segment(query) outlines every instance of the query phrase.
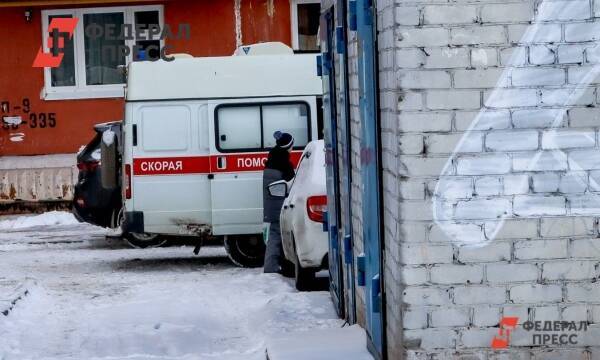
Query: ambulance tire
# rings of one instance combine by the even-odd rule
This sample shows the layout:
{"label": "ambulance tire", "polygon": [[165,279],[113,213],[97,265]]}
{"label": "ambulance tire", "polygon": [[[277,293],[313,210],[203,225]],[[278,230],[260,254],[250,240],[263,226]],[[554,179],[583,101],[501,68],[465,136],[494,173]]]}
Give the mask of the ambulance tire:
{"label": "ambulance tire", "polygon": [[162,236],[157,234],[139,233],[126,233],[122,235],[128,244],[135,248],[150,248],[159,247],[163,245],[167,242],[166,238]]}
{"label": "ambulance tire", "polygon": [[231,261],[236,265],[242,267],[263,267],[265,251],[265,245],[261,234],[254,234],[252,235],[229,235],[224,237],[224,246]]}

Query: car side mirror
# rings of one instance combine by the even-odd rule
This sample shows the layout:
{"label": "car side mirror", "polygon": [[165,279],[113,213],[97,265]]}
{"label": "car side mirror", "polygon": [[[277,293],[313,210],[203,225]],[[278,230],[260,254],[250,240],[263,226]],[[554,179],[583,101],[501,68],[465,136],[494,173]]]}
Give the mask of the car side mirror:
{"label": "car side mirror", "polygon": [[271,196],[281,198],[285,198],[288,194],[288,185],[286,181],[284,180],[280,180],[272,183],[268,185],[268,191]]}

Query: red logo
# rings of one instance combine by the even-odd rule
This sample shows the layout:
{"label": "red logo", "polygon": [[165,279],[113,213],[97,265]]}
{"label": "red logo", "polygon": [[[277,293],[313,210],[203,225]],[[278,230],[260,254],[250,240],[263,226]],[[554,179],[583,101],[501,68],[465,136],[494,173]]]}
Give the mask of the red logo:
{"label": "red logo", "polygon": [[53,18],[49,26],[49,31],[50,35],[48,39],[48,48],[50,49],[50,53],[44,53],[41,46],[32,65],[34,67],[44,67],[55,68],[60,66],[64,56],[65,39],[71,39],[78,21],[78,18]]}
{"label": "red logo", "polygon": [[500,327],[498,336],[494,337],[492,341],[491,347],[494,349],[505,349],[509,346],[510,342],[510,333],[516,328],[519,318],[517,317],[503,317],[500,322]]}

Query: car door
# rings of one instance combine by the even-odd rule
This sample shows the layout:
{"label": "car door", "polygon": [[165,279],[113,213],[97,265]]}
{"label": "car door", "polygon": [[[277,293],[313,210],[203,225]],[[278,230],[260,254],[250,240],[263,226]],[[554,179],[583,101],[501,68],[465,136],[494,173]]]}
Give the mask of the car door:
{"label": "car door", "polygon": [[[302,154],[296,170],[296,177],[289,182],[289,192],[282,206],[280,221],[281,232],[283,241],[286,248],[286,253],[291,256],[295,251],[292,237],[295,212],[299,208],[296,206],[297,200],[297,189],[294,185],[299,177],[303,176],[303,171],[302,169],[306,167],[305,164],[306,154],[311,151],[308,147]],[[293,257],[287,260],[293,261]]]}

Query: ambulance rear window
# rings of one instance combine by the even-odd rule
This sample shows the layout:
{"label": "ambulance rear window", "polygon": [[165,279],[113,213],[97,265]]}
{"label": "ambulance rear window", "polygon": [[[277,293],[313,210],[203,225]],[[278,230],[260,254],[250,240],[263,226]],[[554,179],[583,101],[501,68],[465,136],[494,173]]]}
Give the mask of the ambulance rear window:
{"label": "ambulance rear window", "polygon": [[141,138],[144,151],[183,151],[189,148],[191,128],[191,113],[189,108],[185,106],[148,106],[141,109],[141,121],[142,129]]}
{"label": "ambulance rear window", "polygon": [[215,109],[216,139],[217,149],[222,152],[266,151],[275,146],[274,131],[288,132],[295,137],[294,149],[303,149],[310,140],[310,118],[308,104],[302,102],[284,103],[238,104],[226,104],[220,105]]}

